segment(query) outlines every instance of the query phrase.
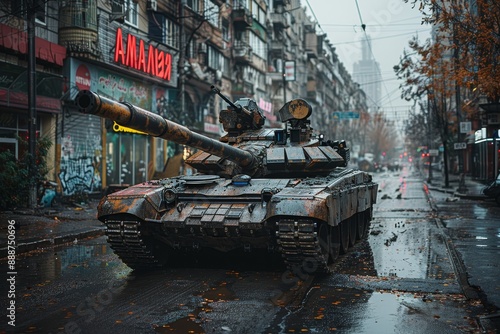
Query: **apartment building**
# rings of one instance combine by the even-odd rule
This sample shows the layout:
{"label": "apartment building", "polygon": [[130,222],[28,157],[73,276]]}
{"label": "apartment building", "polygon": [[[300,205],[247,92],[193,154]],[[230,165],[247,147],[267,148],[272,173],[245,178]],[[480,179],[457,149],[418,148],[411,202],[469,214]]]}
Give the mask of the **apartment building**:
{"label": "apartment building", "polygon": [[[78,91],[88,89],[118,101],[125,101],[159,114],[192,130],[214,138],[220,137],[224,133],[218,122],[219,111],[228,105],[211,91],[212,84],[232,100],[253,98],[266,115],[266,126],[281,126],[277,113],[285,101],[297,97],[307,98],[313,106],[312,126],[324,133],[331,131],[332,111],[367,107],[362,95],[349,92],[356,86],[335,53],[335,49],[325,36],[317,33],[315,26],[299,0],[67,0],[44,2],[45,13],[37,12],[41,19],[37,23],[37,79],[40,83],[38,113],[40,134],[51,134],[54,143],[52,156],[53,172],[49,177],[58,181],[62,195],[99,192],[107,187],[139,183],[154,178],[195,172],[183,165],[183,159],[193,152],[190,148],[135,132],[110,121],[78,113],[73,102]],[[23,134],[28,105],[16,102],[26,91],[19,76],[25,68],[27,49],[9,40],[10,35],[25,36],[26,21],[14,15],[17,9],[11,1],[2,0],[3,19],[0,23],[3,32],[0,41],[0,62],[11,74],[0,83],[0,109],[0,142],[3,150],[17,144],[16,134]]]}

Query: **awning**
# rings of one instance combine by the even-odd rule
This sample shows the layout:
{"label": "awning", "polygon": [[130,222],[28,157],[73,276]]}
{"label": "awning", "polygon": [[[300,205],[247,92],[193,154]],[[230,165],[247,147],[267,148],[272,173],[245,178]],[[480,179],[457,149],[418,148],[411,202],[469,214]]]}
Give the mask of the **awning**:
{"label": "awning", "polygon": [[[6,63],[1,63],[2,73],[0,76],[0,106],[24,109],[28,108],[28,74],[26,68]],[[37,111],[56,113],[60,113],[61,109],[60,99],[63,94],[64,81],[63,77],[52,74],[37,71],[36,76],[36,107]]]}

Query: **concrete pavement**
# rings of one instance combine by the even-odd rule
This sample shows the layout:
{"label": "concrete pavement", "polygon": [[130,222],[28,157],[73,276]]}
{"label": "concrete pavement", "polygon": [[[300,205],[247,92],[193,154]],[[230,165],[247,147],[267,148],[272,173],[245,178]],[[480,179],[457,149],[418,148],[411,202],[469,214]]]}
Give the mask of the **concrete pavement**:
{"label": "concrete pavement", "polygon": [[92,199],[87,203],[62,205],[52,208],[44,208],[32,210],[26,209],[22,210],[6,211],[0,212],[0,258],[6,258],[8,225],[15,222],[15,240],[17,248],[17,254],[71,242],[76,242],[80,239],[91,237],[99,236],[104,234],[104,225],[96,219],[96,211],[98,200]]}
{"label": "concrete pavement", "polygon": [[425,184],[428,186],[429,190],[433,190],[438,191],[462,198],[478,200],[488,200],[488,197],[483,194],[482,191],[486,186],[486,184],[471,177],[466,175],[462,179],[462,175],[449,175],[449,185],[450,186],[446,187],[443,176],[440,174],[435,176],[429,181],[427,175],[422,175]]}

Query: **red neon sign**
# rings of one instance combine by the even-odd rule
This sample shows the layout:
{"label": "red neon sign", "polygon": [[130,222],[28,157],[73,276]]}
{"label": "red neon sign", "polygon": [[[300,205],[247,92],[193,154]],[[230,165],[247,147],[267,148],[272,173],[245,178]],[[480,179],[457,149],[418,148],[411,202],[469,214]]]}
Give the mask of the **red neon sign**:
{"label": "red neon sign", "polygon": [[164,80],[170,81],[172,64],[172,58],[171,54],[156,48],[149,44],[147,54],[145,44],[143,40],[139,39],[139,45],[137,48],[137,40],[134,35],[128,34],[127,39],[126,48],[123,42],[122,28],[117,28],[116,37],[114,61],[118,63],[152,75]]}

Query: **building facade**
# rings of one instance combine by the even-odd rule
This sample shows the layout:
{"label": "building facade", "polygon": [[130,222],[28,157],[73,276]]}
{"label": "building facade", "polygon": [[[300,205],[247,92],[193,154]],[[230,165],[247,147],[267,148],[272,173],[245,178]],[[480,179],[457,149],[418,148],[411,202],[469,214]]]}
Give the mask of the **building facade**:
{"label": "building facade", "polygon": [[[215,85],[230,99],[249,98],[256,100],[266,116],[266,126],[282,126],[277,113],[285,101],[298,97],[306,98],[313,107],[312,126],[321,133],[332,133],[335,111],[356,109],[366,111],[365,98],[336,55],[335,49],[325,36],[317,33],[314,22],[309,18],[300,0],[111,0],[68,0],[64,2],[49,1],[37,24],[37,81],[40,87],[37,107],[40,135],[50,135],[54,143],[50,158],[53,166],[50,178],[58,182],[60,191],[64,196],[100,192],[110,186],[124,186],[156,178],[195,172],[182,163],[192,152],[191,148],[154,138],[100,118],[78,113],[73,103],[78,91],[88,89],[115,100],[128,102],[151,111],[207,136],[218,138],[224,133],[218,121],[219,111],[228,105],[210,90]],[[12,14],[16,10],[11,1],[2,1],[5,19],[0,22],[3,33],[0,42],[0,61],[9,74],[0,82],[0,142],[2,149],[17,149],[17,136],[24,134],[28,105],[22,103],[27,77],[23,79],[27,51],[21,42],[26,21]],[[8,38],[17,34],[21,36],[17,43]]]}

